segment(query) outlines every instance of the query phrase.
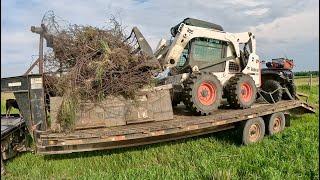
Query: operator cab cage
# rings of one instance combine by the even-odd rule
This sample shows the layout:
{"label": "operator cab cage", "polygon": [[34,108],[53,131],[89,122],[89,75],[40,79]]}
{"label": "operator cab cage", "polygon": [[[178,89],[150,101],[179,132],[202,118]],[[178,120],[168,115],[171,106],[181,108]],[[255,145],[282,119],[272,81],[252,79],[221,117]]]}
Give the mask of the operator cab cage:
{"label": "operator cab cage", "polygon": [[171,34],[174,38],[178,31],[179,26],[180,28],[181,23],[192,26],[201,27],[211,29],[220,30],[218,31],[223,31],[223,30],[222,26],[212,23],[201,20],[196,19],[192,18],[187,18],[182,21],[182,22],[171,28]]}

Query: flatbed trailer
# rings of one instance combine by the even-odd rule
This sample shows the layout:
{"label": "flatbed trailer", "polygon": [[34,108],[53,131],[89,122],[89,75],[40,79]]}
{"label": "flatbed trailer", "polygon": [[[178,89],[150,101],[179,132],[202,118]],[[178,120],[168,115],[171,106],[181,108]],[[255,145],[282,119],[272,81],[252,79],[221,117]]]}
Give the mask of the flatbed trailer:
{"label": "flatbed trailer", "polygon": [[[281,113],[283,122],[287,125],[290,123],[288,118],[290,113],[294,111],[314,113],[315,111],[313,107],[299,100],[291,100],[281,101],[274,104],[270,104],[263,102],[257,102],[251,108],[245,109],[231,109],[225,106],[208,116],[195,116],[186,111],[181,105],[175,108],[173,118],[169,120],[137,123],[111,127],[79,127],[70,132],[56,132],[47,127],[47,122],[45,106],[45,100],[42,75],[28,75],[16,77],[8,78],[3,78],[1,82],[1,88],[2,92],[13,92],[22,111],[22,114],[26,122],[27,132],[32,136],[36,146],[36,153],[45,154],[59,154],[117,148],[149,144],[201,135],[233,128],[243,128],[243,133],[248,123],[254,121],[260,121],[260,134],[263,138],[264,133],[267,129],[262,121],[268,122],[272,115]],[[248,134],[242,133],[243,137],[248,136]]]}
{"label": "flatbed trailer", "polygon": [[[97,150],[110,149],[133,146],[149,144],[191,137],[234,128],[238,126],[241,122],[258,117],[266,117],[271,114],[279,112],[283,112],[288,116],[290,112],[298,109],[307,112],[314,112],[313,108],[307,104],[296,100],[290,100],[288,101],[282,101],[275,104],[257,103],[252,107],[248,109],[235,110],[233,109],[223,109],[219,110],[212,115],[206,116],[195,116],[183,111],[183,108],[176,108],[174,112],[174,119],[165,121],[155,122],[151,122],[140,124],[135,124],[123,126],[103,128],[85,129],[77,129],[73,132],[69,133],[56,133],[48,131],[37,131],[38,136],[37,143],[37,152],[41,154],[60,154],[76,152]],[[287,125],[290,123],[287,119]]]}
{"label": "flatbed trailer", "polygon": [[[1,92],[10,92],[14,94],[22,114],[24,118],[15,116],[11,118],[1,117],[1,137],[1,174],[4,174],[4,168],[3,161],[12,157],[16,154],[22,151],[31,150],[41,154],[61,154],[77,152],[101,150],[142,145],[168,141],[206,134],[229,129],[239,129],[242,134],[243,143],[246,144],[257,142],[262,139],[266,131],[270,131],[270,122],[277,124],[275,132],[277,133],[283,130],[284,126],[289,126],[290,122],[288,118],[291,112],[305,112],[314,113],[315,109],[306,103],[299,100],[289,100],[283,101],[273,104],[258,102],[248,109],[229,109],[226,105],[208,116],[195,116],[184,110],[185,108],[181,106],[174,108],[173,119],[171,110],[170,119],[164,119],[161,121],[151,121],[128,123],[111,127],[109,126],[88,126],[76,127],[72,132],[57,132],[50,127],[48,109],[47,98],[43,84],[43,70],[41,65],[43,60],[43,43],[44,31],[43,27],[32,27],[32,31],[40,34],[39,58],[28,70],[26,74],[39,62],[39,74],[28,75],[6,78],[1,78]],[[26,142],[27,137],[31,137],[35,143],[35,149],[30,148]],[[140,34],[137,39],[139,46],[143,47],[147,44],[143,39],[141,34],[138,30]],[[158,105],[154,109],[162,107]]]}

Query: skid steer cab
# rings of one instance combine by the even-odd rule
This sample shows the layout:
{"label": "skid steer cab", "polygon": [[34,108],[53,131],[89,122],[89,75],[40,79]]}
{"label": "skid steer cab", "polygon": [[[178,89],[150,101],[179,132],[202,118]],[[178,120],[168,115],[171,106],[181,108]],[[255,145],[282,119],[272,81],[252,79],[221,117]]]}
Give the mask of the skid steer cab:
{"label": "skid steer cab", "polygon": [[248,108],[256,101],[257,88],[261,86],[260,77],[260,62],[259,57],[256,53],[256,43],[255,36],[251,32],[235,33],[226,33],[220,25],[191,18],[185,18],[182,22],[171,28],[171,33],[172,37],[170,41],[160,40],[154,55],[159,62],[165,74],[159,78],[162,84],[173,84],[172,101],[174,106],[182,102],[192,112],[203,115],[208,115],[220,106],[222,98],[226,98],[230,107],[235,108]]}

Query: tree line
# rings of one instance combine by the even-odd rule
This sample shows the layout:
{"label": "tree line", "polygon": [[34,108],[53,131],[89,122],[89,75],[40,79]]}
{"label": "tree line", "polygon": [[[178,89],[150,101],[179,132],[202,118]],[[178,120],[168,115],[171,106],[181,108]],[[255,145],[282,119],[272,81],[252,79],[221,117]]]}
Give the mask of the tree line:
{"label": "tree line", "polygon": [[300,71],[298,72],[294,72],[294,75],[297,76],[310,76],[312,74],[314,76],[319,76],[319,71]]}

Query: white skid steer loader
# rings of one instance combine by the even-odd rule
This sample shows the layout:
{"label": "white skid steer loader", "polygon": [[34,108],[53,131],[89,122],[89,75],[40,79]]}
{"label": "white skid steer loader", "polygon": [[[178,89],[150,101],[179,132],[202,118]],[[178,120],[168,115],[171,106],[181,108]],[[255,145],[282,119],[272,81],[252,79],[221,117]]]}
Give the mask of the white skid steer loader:
{"label": "white skid steer loader", "polygon": [[[173,85],[172,100],[173,107],[182,101],[190,111],[207,116],[221,105],[222,98],[225,97],[232,108],[248,108],[256,101],[257,89],[261,84],[261,69],[259,57],[256,53],[256,42],[255,37],[251,32],[235,33],[231,33],[225,32],[221,26],[212,23],[190,18],[186,18],[179,24],[171,28],[172,40],[168,41],[161,39],[155,51],[152,55],[154,59],[157,59],[165,75],[160,76],[160,83]],[[149,47],[144,51],[151,56],[150,47],[140,32],[141,37],[136,37],[144,47]]]}

